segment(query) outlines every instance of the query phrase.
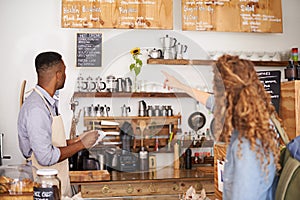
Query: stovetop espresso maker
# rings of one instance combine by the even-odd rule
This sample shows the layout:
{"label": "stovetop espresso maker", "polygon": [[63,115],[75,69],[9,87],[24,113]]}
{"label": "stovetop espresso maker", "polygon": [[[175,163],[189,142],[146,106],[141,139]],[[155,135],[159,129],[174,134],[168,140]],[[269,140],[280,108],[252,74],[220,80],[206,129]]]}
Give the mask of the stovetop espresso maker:
{"label": "stovetop espresso maker", "polygon": [[163,58],[166,59],[174,59],[175,56],[172,49],[174,48],[177,42],[177,39],[172,37],[170,37],[167,35],[164,37],[160,38],[163,48]]}

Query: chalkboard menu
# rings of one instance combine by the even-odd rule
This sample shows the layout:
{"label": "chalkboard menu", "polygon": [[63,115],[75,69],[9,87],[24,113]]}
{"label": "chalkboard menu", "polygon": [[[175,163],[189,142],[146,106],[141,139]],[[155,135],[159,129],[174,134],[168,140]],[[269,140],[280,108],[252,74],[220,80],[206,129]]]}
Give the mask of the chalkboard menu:
{"label": "chalkboard menu", "polygon": [[132,29],[173,29],[173,0],[62,0],[61,25],[64,28],[109,28]]}
{"label": "chalkboard menu", "polygon": [[100,33],[77,33],[77,67],[98,67],[102,65],[102,34]]}
{"label": "chalkboard menu", "polygon": [[207,31],[236,32],[263,32],[282,33],[282,11],[281,0],[219,0],[215,1],[199,0],[182,0],[182,30]]}
{"label": "chalkboard menu", "polygon": [[281,71],[258,71],[257,74],[260,80],[264,85],[265,90],[271,95],[271,99],[274,106],[277,112],[278,113],[279,113],[280,97],[280,85],[281,75]]}

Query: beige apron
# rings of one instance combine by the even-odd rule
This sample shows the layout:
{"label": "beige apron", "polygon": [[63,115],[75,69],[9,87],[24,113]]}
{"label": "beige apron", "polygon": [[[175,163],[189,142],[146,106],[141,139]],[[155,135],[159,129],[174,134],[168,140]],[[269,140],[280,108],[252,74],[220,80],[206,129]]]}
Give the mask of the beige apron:
{"label": "beige apron", "polygon": [[[67,196],[71,197],[72,196],[71,191],[69,175],[69,169],[68,158],[63,161],[58,163],[51,166],[43,166],[39,165],[33,153],[31,157],[32,163],[32,165],[36,167],[38,169],[44,168],[48,168],[57,169],[58,171],[58,176],[61,181],[61,188],[62,196]],[[63,121],[60,114],[58,117],[53,115],[49,106],[44,97],[38,89],[34,89],[42,98],[44,101],[50,112],[51,116],[53,120],[52,125],[52,142],[53,146],[60,147],[67,146],[65,133]]]}

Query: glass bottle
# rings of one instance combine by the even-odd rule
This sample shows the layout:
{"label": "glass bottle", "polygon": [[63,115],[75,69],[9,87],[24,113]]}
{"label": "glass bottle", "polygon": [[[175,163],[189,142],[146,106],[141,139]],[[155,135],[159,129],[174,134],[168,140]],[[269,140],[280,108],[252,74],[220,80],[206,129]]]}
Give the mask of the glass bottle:
{"label": "glass bottle", "polygon": [[297,72],[295,67],[294,65],[294,61],[290,60],[289,59],[289,63],[288,65],[284,70],[286,80],[287,78],[289,82],[290,81],[291,81],[295,80],[297,76],[296,72]]}
{"label": "glass bottle", "polygon": [[54,169],[38,169],[37,172],[36,183],[34,187],[34,191],[33,198],[35,200],[42,199],[44,200],[61,199],[61,182],[57,175],[58,174],[58,170]]}
{"label": "glass bottle", "polygon": [[187,148],[185,152],[185,169],[191,169],[192,167],[192,152],[190,148]]}

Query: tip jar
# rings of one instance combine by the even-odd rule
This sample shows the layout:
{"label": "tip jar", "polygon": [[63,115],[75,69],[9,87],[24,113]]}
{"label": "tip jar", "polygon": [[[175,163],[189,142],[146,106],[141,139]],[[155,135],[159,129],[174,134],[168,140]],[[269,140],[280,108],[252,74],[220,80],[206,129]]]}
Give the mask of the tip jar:
{"label": "tip jar", "polygon": [[34,195],[33,193],[34,200],[41,200],[39,199],[48,200],[56,200],[61,199],[61,182],[57,175],[58,174],[58,170],[54,169],[38,169],[36,172],[37,176],[35,180],[36,183],[34,189]]}

